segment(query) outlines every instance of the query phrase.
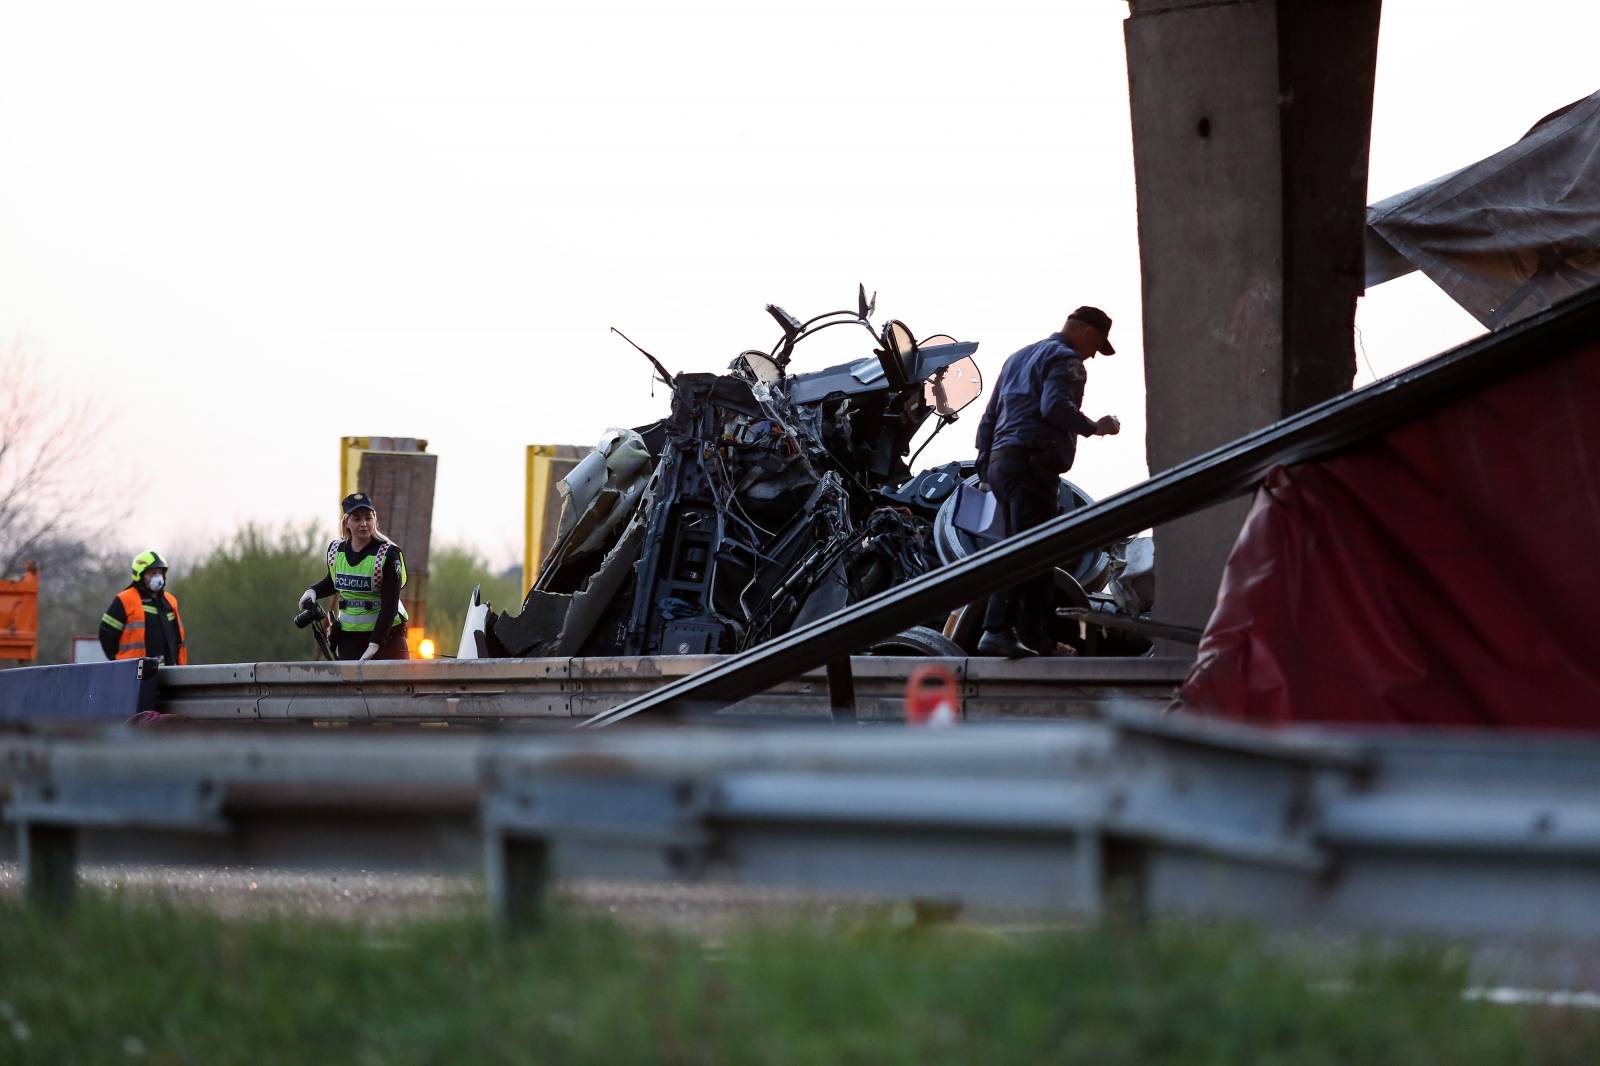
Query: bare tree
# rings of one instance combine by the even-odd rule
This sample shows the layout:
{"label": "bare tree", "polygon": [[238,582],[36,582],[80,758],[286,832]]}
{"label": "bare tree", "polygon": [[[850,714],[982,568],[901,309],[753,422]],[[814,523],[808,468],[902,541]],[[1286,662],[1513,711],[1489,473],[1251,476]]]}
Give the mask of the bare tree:
{"label": "bare tree", "polygon": [[93,493],[85,491],[92,479],[92,462],[104,430],[89,400],[62,398],[43,385],[32,361],[24,355],[17,341],[0,358],[0,484],[0,577],[18,572],[32,554],[63,537],[86,542],[106,533],[125,509],[119,501],[95,500],[91,508],[82,505]]}
{"label": "bare tree", "polygon": [[40,566],[39,663],[62,662],[70,655],[70,635],[94,635],[101,610],[126,577],[126,549],[111,536],[119,520],[128,513],[127,482],[118,482],[116,493],[96,493],[96,461],[105,451],[106,418],[86,399],[64,397],[48,387],[15,340],[0,355],[0,579],[19,573],[29,560]]}
{"label": "bare tree", "polygon": [[40,569],[39,637],[36,663],[42,665],[70,661],[73,636],[94,637],[97,633],[101,613],[107,609],[114,594],[129,581],[129,552],[121,546],[110,546],[101,541],[88,542],[71,535],[52,539],[30,550],[28,559],[37,561]]}

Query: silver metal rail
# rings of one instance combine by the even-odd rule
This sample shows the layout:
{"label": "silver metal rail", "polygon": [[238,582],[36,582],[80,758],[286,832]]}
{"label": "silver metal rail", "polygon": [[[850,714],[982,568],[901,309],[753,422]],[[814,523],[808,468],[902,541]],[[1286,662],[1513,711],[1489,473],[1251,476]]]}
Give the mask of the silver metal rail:
{"label": "silver metal rail", "polygon": [[[584,719],[704,668],[722,657],[661,656],[657,657],[343,663],[269,663],[163,668],[158,671],[158,709],[191,719],[210,721],[463,722]],[[1012,662],[991,658],[947,659],[860,657],[853,661],[858,717],[871,722],[902,719],[905,680],[917,666],[938,661],[958,676],[962,715],[969,720],[1085,717],[1137,707],[1164,708],[1188,670],[1188,660],[1140,658],[1054,658]],[[726,709],[725,715],[831,718],[826,671],[817,669]]]}
{"label": "silver metal rail", "polygon": [[1170,717],[1118,714],[1111,720],[946,729],[680,731],[528,738],[458,734],[217,735],[127,731],[90,739],[0,737],[0,788],[33,899],[58,905],[70,898],[78,861],[223,863],[305,868],[485,871],[494,906],[511,922],[533,921],[551,878],[587,876],[700,879],[1034,907],[1093,918],[1120,903],[1138,914],[1239,918],[1279,927],[1432,935],[1514,945],[1560,963],[1559,980],[1596,984],[1600,973],[1583,973],[1600,940],[1600,741],[1477,735],[1409,735],[1256,730]]}

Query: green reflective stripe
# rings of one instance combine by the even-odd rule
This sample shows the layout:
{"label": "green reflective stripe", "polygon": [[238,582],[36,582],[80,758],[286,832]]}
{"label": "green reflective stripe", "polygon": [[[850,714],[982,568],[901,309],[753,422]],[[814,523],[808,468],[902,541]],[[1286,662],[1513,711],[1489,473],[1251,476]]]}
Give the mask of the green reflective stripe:
{"label": "green reflective stripe", "polygon": [[[355,632],[369,632],[375,629],[377,618],[381,608],[377,606],[369,606],[367,601],[357,602],[353,601],[347,604],[342,603],[336,619],[344,630]],[[403,603],[398,605],[393,625],[398,625],[409,619]]]}
{"label": "green reflective stripe", "polygon": [[[370,632],[376,629],[376,614],[356,616],[341,613],[338,617],[338,623],[343,630],[350,632]],[[397,612],[395,619],[390,628],[397,626],[408,620],[402,609]]]}
{"label": "green reflective stripe", "polygon": [[153,605],[147,604],[143,604],[143,611],[147,614],[156,614],[157,610]]}
{"label": "green reflective stripe", "polygon": [[107,613],[102,615],[102,623],[108,625],[116,630],[121,631],[124,627],[123,623]]}

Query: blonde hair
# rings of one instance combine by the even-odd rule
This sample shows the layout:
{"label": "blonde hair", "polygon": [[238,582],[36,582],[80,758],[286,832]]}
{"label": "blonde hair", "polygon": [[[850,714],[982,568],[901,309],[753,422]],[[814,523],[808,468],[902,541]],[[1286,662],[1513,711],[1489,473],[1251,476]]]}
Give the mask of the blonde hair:
{"label": "blonde hair", "polygon": [[[390,539],[379,529],[377,512],[373,508],[373,540],[384,541]],[[341,517],[340,527],[343,538],[347,540],[351,539],[351,534],[349,526],[350,515],[346,514]]]}

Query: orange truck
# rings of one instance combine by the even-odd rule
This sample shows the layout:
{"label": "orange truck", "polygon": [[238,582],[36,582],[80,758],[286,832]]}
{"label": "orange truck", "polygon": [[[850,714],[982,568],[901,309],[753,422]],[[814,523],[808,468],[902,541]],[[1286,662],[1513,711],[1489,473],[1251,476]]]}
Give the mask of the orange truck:
{"label": "orange truck", "polygon": [[28,562],[23,576],[19,580],[0,581],[0,660],[18,660],[30,662],[36,659],[38,634],[38,597],[39,581],[37,564]]}

